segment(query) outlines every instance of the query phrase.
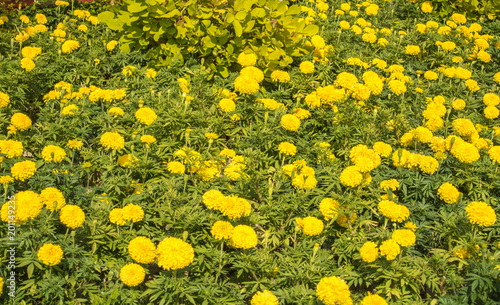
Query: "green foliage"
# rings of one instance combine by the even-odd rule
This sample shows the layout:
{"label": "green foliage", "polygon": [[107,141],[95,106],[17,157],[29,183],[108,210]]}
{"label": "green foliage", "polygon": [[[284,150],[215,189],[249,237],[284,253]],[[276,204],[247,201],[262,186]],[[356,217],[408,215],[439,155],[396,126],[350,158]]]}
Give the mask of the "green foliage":
{"label": "green foliage", "polygon": [[258,55],[261,65],[273,69],[278,66],[286,66],[292,63],[294,57],[305,54],[306,50],[302,47],[304,37],[316,34],[319,28],[314,24],[307,25],[303,19],[297,18],[302,9],[297,5],[288,6],[288,1],[268,0],[238,0],[234,1],[180,0],[166,2],[157,0],[125,0],[120,4],[98,15],[99,20],[106,23],[110,29],[115,30],[122,44],[121,49],[126,52],[133,50],[147,50],[146,59],[159,66],[166,66],[175,60],[183,61],[191,55],[197,55],[203,65],[225,77],[229,75],[228,69],[235,63],[239,54],[250,50]]}
{"label": "green foliage", "polygon": [[[477,20],[479,18],[483,18],[485,17],[491,20],[496,17],[500,16],[500,1],[496,0],[460,0],[456,1],[442,0],[431,0],[432,5],[441,18],[448,18],[454,13],[458,13],[465,14],[469,18],[473,20]],[[424,0],[419,3],[425,2]]]}

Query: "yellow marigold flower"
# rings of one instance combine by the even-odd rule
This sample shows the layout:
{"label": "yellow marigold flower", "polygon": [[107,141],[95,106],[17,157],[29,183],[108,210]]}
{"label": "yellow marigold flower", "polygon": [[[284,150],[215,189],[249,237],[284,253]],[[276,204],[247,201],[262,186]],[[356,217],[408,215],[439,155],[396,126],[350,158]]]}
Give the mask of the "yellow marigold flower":
{"label": "yellow marigold flower", "polygon": [[300,125],[300,119],[295,116],[291,114],[286,114],[281,118],[280,122],[281,126],[285,129],[289,131],[296,131],[299,129]]}
{"label": "yellow marigold flower", "polygon": [[82,226],[85,220],[85,214],[81,208],[75,205],[65,205],[65,206],[61,208],[60,215],[60,219],[61,223],[62,223],[69,228],[74,229],[75,229]]}
{"label": "yellow marigold flower", "polygon": [[112,209],[109,214],[109,219],[111,223],[116,224],[122,226],[126,224],[126,219],[125,221],[124,216],[123,209],[117,208],[113,209]]}
{"label": "yellow marigold flower", "polygon": [[80,150],[82,148],[83,144],[83,142],[79,140],[75,139],[71,140],[69,140],[66,145],[72,149]]}
{"label": "yellow marigold flower", "polygon": [[301,108],[298,108],[294,109],[294,115],[300,119],[306,119],[310,117],[311,115],[311,113],[307,110]]}
{"label": "yellow marigold flower", "polygon": [[54,266],[60,263],[63,257],[63,253],[62,249],[59,245],[49,244],[44,244],[38,251],[37,256],[40,261],[44,264],[50,266]]}
{"label": "yellow marigold flower", "polygon": [[364,243],[362,247],[359,249],[362,260],[368,263],[372,263],[373,262],[377,259],[379,255],[379,251],[376,244],[373,242],[368,241]]}
{"label": "yellow marigold flower", "polygon": [[378,209],[381,214],[389,219],[394,222],[398,222],[400,223],[404,221],[408,218],[410,213],[407,207],[397,204],[392,201],[386,200],[382,200],[378,205]]}
{"label": "yellow marigold flower", "polygon": [[250,249],[258,245],[258,239],[256,233],[252,227],[245,225],[239,225],[234,228],[233,233],[230,239],[231,245],[236,248],[241,249]]}
{"label": "yellow marigold flower", "polygon": [[479,88],[477,81],[470,79],[468,79],[465,83],[466,87],[472,92],[476,92],[476,91],[480,90],[480,86]]}
{"label": "yellow marigold flower", "polygon": [[465,24],[467,21],[466,16],[462,14],[454,13],[451,17],[452,20],[458,24]]}
{"label": "yellow marigold flower", "polygon": [[381,255],[384,255],[388,261],[390,260],[394,260],[400,252],[401,250],[399,245],[395,240],[391,239],[390,239],[383,242],[380,247],[380,251]]}
{"label": "yellow marigold flower", "polygon": [[176,174],[184,174],[185,172],[185,166],[180,162],[177,161],[167,162],[167,168],[171,173]]}
{"label": "yellow marigold flower", "polygon": [[388,84],[390,91],[399,96],[400,95],[406,92],[406,88],[405,84],[401,81],[396,79],[390,80]]}
{"label": "yellow marigold flower", "polygon": [[421,51],[419,46],[411,45],[407,45],[406,48],[405,54],[412,55],[418,55]]}
{"label": "yellow marigold flower", "polygon": [[400,186],[399,182],[395,179],[388,179],[390,180],[385,180],[381,182],[380,187],[382,190],[386,190],[391,189],[392,191],[396,191],[399,187]]}
{"label": "yellow marigold flower", "polygon": [[130,256],[135,262],[143,264],[149,264],[154,262],[157,256],[156,246],[154,244],[149,238],[142,236],[138,236],[130,241],[128,245],[128,252]]}
{"label": "yellow marigold flower", "polygon": [[416,236],[411,229],[399,229],[395,230],[392,234],[392,240],[393,240],[399,244],[399,245],[404,247],[414,245],[416,241]]}
{"label": "yellow marigold flower", "polygon": [[[22,191],[14,194],[15,200],[15,206],[14,208],[15,212],[15,221],[16,225],[20,225],[24,223],[29,220],[36,218],[40,213],[43,207],[43,204],[38,194],[32,191]],[[8,215],[11,215],[8,210],[8,203],[5,203],[2,207],[1,213],[1,217],[4,222],[6,222],[10,220],[14,220]]]}
{"label": "yellow marigold flower", "polygon": [[213,189],[204,193],[203,197],[202,195],[203,202],[209,209],[213,209],[220,210],[226,205],[226,198],[220,191]]}
{"label": "yellow marigold flower", "polygon": [[259,84],[255,79],[250,77],[246,75],[241,75],[236,78],[234,82],[234,86],[235,90],[241,93],[246,94],[253,94],[259,91]]}
{"label": "yellow marigold flower", "polygon": [[62,52],[65,53],[70,53],[79,48],[80,46],[79,42],[74,40],[68,40],[64,42],[61,48]]}
{"label": "yellow marigold flower", "polygon": [[272,72],[271,77],[271,78],[273,82],[277,82],[284,83],[290,81],[290,76],[287,72],[280,70],[276,70]]}
{"label": "yellow marigold flower", "polygon": [[10,102],[10,99],[8,95],[0,91],[0,108],[2,108],[7,107]]}
{"label": "yellow marigold flower", "polygon": [[67,106],[66,106],[62,109],[61,114],[67,116],[73,116],[75,115],[74,111],[78,111],[78,107],[76,105],[72,104]]}
{"label": "yellow marigold flower", "polygon": [[21,59],[21,66],[26,72],[30,72],[31,71],[35,68],[35,64],[32,59],[28,58],[25,58]]}
{"label": "yellow marigold flower", "polygon": [[119,150],[123,149],[125,142],[124,138],[119,134],[116,132],[105,132],[101,137],[100,142],[103,147],[110,149]]}
{"label": "yellow marigold flower", "polygon": [[10,122],[16,129],[21,131],[29,129],[32,126],[32,122],[30,118],[24,114],[22,113],[15,113],[11,118]]}
{"label": "yellow marigold flower", "polygon": [[128,154],[126,154],[119,157],[118,156],[117,163],[122,167],[126,167],[130,168],[135,167],[138,165],[136,164],[138,160],[134,155]]}
{"label": "yellow marigold flower", "polygon": [[439,163],[434,157],[430,156],[421,156],[418,163],[419,167],[421,171],[427,174],[434,174],[437,170],[439,166]]}
{"label": "yellow marigold flower", "polygon": [[316,294],[319,300],[325,303],[325,305],[352,305],[353,303],[350,294],[349,288],[345,281],[335,276],[331,276],[333,277],[322,278],[318,284],[316,290]]}
{"label": "yellow marigold flower", "polygon": [[312,36],[311,41],[312,45],[317,49],[322,49],[324,48],[326,44],[324,40],[321,36],[317,35],[313,35],[315,36]]}
{"label": "yellow marigold flower", "polygon": [[301,72],[305,74],[310,74],[314,72],[314,68],[315,68],[313,63],[309,61],[303,61],[300,65],[299,67]]}
{"label": "yellow marigold flower", "polygon": [[430,80],[437,80],[438,78],[438,74],[433,71],[426,71],[424,74],[424,78]]}
{"label": "yellow marigold flower", "polygon": [[78,30],[85,33],[86,31],[87,33],[88,27],[86,25],[82,24],[78,26]]}
{"label": "yellow marigold flower", "polygon": [[452,102],[452,108],[455,110],[463,110],[465,108],[466,104],[464,100],[462,99],[456,99],[456,100]]}
{"label": "yellow marigold flower", "polygon": [[361,174],[356,166],[347,166],[342,172],[340,176],[340,180],[343,185],[351,187],[355,187],[362,183],[363,177],[363,175]]}
{"label": "yellow marigold flower", "polygon": [[243,52],[241,53],[240,53],[237,59],[237,61],[242,67],[255,66],[255,65],[257,62],[257,56],[253,53],[247,53]]}
{"label": "yellow marigold flower", "polygon": [[500,110],[494,106],[489,106],[484,109],[484,111],[485,117],[488,119],[496,119],[500,114]]}
{"label": "yellow marigold flower", "polygon": [[421,7],[422,12],[427,13],[431,13],[433,9],[432,3],[429,1],[427,1],[423,3]]}
{"label": "yellow marigold flower", "polygon": [[390,145],[383,142],[376,142],[373,146],[373,150],[382,157],[389,157],[392,152],[392,148]]}
{"label": "yellow marigold flower", "polygon": [[38,47],[34,47],[26,46],[28,47],[23,47],[23,49],[21,51],[23,58],[28,58],[32,60],[34,60],[37,56],[41,54],[42,49]]}
{"label": "yellow marigold flower", "polygon": [[207,139],[214,140],[218,139],[218,135],[214,133],[205,133],[205,136]]}
{"label": "yellow marigold flower", "polygon": [[458,202],[461,193],[459,192],[457,188],[450,183],[446,182],[440,186],[437,192],[439,198],[449,204],[452,204]]}
{"label": "yellow marigold flower", "polygon": [[122,74],[127,77],[132,75],[133,73],[136,69],[134,66],[128,65],[129,66],[125,66],[122,70]]}
{"label": "yellow marigold flower", "polygon": [[120,278],[122,282],[126,285],[130,287],[134,287],[137,286],[143,282],[145,278],[145,271],[143,267],[137,264],[133,263],[126,265],[120,269]]}
{"label": "yellow marigold flower", "polygon": [[499,103],[500,105],[500,97],[497,95],[493,93],[486,93],[483,97],[483,103],[487,106],[497,106]]}
{"label": "yellow marigold flower", "polygon": [[192,263],[194,259],[194,250],[191,245],[178,238],[171,237],[167,237],[162,241],[158,245],[157,249],[158,255],[158,266],[166,270],[176,270],[181,269],[186,267]]}
{"label": "yellow marigold flower", "polygon": [[377,36],[375,34],[371,33],[366,33],[362,35],[362,39],[364,42],[373,43],[377,42]]}
{"label": "yellow marigold flower", "polygon": [[21,157],[24,151],[23,147],[22,142],[13,140],[0,140],[0,151],[1,153],[7,155],[4,157],[11,158],[16,158]]}
{"label": "yellow marigold flower", "polygon": [[5,185],[3,186],[7,186],[9,184],[14,182],[14,180],[11,176],[3,175],[5,176],[0,176],[0,184]]}
{"label": "yellow marigold flower", "polygon": [[488,151],[489,156],[492,161],[498,163],[500,163],[500,146],[492,146]]}
{"label": "yellow marigold flower", "polygon": [[228,217],[230,219],[235,219],[243,217],[249,216],[251,212],[251,206],[249,202],[245,199],[234,195],[229,195],[231,196],[227,196],[225,201],[222,201],[223,205],[220,207],[220,211],[222,212],[224,216]]}
{"label": "yellow marigold flower", "polygon": [[229,222],[225,221],[216,221],[213,225],[210,232],[213,237],[218,240],[227,239],[229,240],[233,234],[234,227]]}
{"label": "yellow marigold flower", "polygon": [[147,77],[154,80],[156,78],[157,72],[153,69],[147,69],[146,74],[145,72],[146,77]]}
{"label": "yellow marigold flower", "polygon": [[13,177],[17,180],[24,181],[28,179],[34,175],[36,171],[36,166],[35,162],[27,160],[26,161],[18,162],[13,165],[11,169],[11,173]]}
{"label": "yellow marigold flower", "polygon": [[110,41],[106,44],[106,48],[109,52],[110,51],[114,50],[118,43],[116,40],[112,40]]}
{"label": "yellow marigold flower", "polygon": [[147,125],[151,125],[152,124],[156,121],[157,117],[155,111],[148,107],[144,107],[139,109],[135,112],[135,116],[137,120],[143,124]]}
{"label": "yellow marigold flower", "polygon": [[262,292],[259,291],[252,297],[250,305],[279,305],[279,302],[277,297],[269,291],[267,290],[266,290]]}
{"label": "yellow marigold flower", "polygon": [[496,222],[496,214],[493,208],[489,206],[484,202],[478,201],[469,203],[465,209],[468,220],[473,224],[476,224],[480,226],[488,227],[492,225]]}
{"label": "yellow marigold flower", "polygon": [[296,218],[296,221],[303,233],[309,236],[315,236],[321,234],[324,228],[324,225],[322,221],[316,217],[308,216],[309,217],[301,218]]}
{"label": "yellow marigold flower", "polygon": [[69,6],[69,2],[58,0],[56,0],[55,3],[56,6]]}
{"label": "yellow marigold flower", "polygon": [[142,136],[141,137],[141,142],[148,144],[150,144],[156,142],[156,138],[154,136],[150,135],[144,135]]}
{"label": "yellow marigold flower", "polygon": [[29,23],[29,17],[23,14],[24,15],[22,15],[18,18],[20,19],[22,23],[27,23],[25,24]]}
{"label": "yellow marigold flower", "polygon": [[133,204],[127,204],[122,210],[123,215],[123,219],[126,221],[131,221],[134,223],[141,221],[144,217],[144,210],[140,206]]}
{"label": "yellow marigold flower", "polygon": [[388,305],[388,304],[381,296],[377,295],[371,295],[369,294],[368,296],[364,297],[360,304],[361,305]]}
{"label": "yellow marigold flower", "polygon": [[326,221],[327,221],[338,216],[340,206],[339,202],[333,199],[329,198],[325,198],[320,202],[319,209],[321,213],[324,217]]}
{"label": "yellow marigold flower", "polygon": [[48,187],[41,191],[40,196],[42,203],[44,204],[46,208],[50,210],[54,210],[54,205],[57,212],[59,210],[66,205],[66,201],[64,196],[61,191],[53,187]]}
{"label": "yellow marigold flower", "polygon": [[[477,161],[480,157],[480,155],[478,149],[472,144],[466,142],[460,139],[457,139],[451,148],[450,153],[456,158],[465,163],[471,163]],[[451,139],[450,141],[450,146],[451,144]]]}
{"label": "yellow marigold flower", "polygon": [[119,107],[113,107],[108,110],[108,113],[113,115],[122,116],[124,115],[124,110]]}
{"label": "yellow marigold flower", "polygon": [[54,162],[59,162],[63,161],[66,156],[66,152],[61,148],[57,146],[53,145],[48,145],[47,147],[46,145],[42,151],[42,156],[45,161],[49,162],[53,161]]}
{"label": "yellow marigold flower", "polygon": [[228,113],[234,111],[236,106],[233,100],[229,99],[223,99],[219,102],[219,106],[224,112]]}
{"label": "yellow marigold flower", "polygon": [[291,143],[287,142],[283,142],[279,144],[278,149],[280,152],[281,153],[289,156],[293,156],[296,154],[297,150],[296,146]]}
{"label": "yellow marigold flower", "polygon": [[[247,66],[240,71],[240,75],[249,77],[254,80],[258,83],[261,83],[264,79],[264,74],[259,68],[252,66]],[[230,94],[229,96],[226,97],[233,99]]]}

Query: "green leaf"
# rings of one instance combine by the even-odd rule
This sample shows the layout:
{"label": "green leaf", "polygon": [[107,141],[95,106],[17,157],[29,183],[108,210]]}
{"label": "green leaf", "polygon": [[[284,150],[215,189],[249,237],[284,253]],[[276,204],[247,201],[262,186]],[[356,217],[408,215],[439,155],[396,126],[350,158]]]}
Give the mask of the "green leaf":
{"label": "green leaf", "polygon": [[131,2],[131,4],[129,4],[127,8],[130,13],[137,13],[143,11],[147,9],[147,6],[143,6],[143,3]]}
{"label": "green leaf", "polygon": [[106,11],[101,13],[97,15],[97,17],[99,21],[103,23],[107,23],[108,21],[113,19],[115,16],[114,12]]}
{"label": "green leaf", "polygon": [[241,24],[236,20],[234,20],[233,24],[235,32],[236,37],[240,37],[241,36],[243,32]]}
{"label": "green leaf", "polygon": [[304,28],[303,33],[307,35],[312,35],[310,36],[317,34],[319,30],[319,27],[316,25],[310,24]]}
{"label": "green leaf", "polygon": [[251,16],[255,18],[261,18],[266,16],[266,13],[264,9],[259,7],[255,8],[251,11]]}

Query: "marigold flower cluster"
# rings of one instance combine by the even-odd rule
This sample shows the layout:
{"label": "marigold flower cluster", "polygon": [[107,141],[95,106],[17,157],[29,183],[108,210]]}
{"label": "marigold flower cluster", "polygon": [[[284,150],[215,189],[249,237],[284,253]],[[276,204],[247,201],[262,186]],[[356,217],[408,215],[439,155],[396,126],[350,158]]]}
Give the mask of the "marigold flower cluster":
{"label": "marigold flower cluster", "polygon": [[404,221],[409,217],[410,213],[408,209],[408,208],[403,205],[397,204],[395,202],[388,200],[382,200],[377,206],[380,213],[384,216],[390,219],[391,221],[400,223]]}
{"label": "marigold flower cluster", "polygon": [[130,287],[134,287],[137,286],[143,282],[145,278],[145,271],[143,267],[137,264],[133,263],[126,265],[120,269],[120,280],[126,285]]}
{"label": "marigold flower cluster", "polygon": [[360,255],[363,261],[370,263],[374,262],[378,257],[379,255],[379,250],[377,246],[374,242],[368,241],[363,244],[359,251],[360,251]]}
{"label": "marigold flower cluster", "polygon": [[321,220],[317,218],[312,216],[307,216],[309,217],[301,218],[297,218],[295,219],[299,228],[300,228],[303,233],[309,236],[315,236],[321,234],[324,228],[324,224]]}
{"label": "marigold flower cluster", "polygon": [[465,209],[467,217],[471,224],[475,224],[481,226],[488,227],[492,225],[496,222],[496,214],[493,208],[488,205],[484,202],[478,201],[474,201],[467,205]]}
{"label": "marigold flower cluster", "polygon": [[144,217],[144,210],[140,206],[133,204],[129,204],[122,208],[116,208],[110,211],[109,216],[109,220],[113,223],[121,226],[125,225],[127,221],[131,221],[134,223],[141,221]]}
{"label": "marigold flower cluster", "polygon": [[152,241],[148,238],[143,236],[138,236],[131,240],[128,245],[128,252],[130,256],[135,262],[143,264],[149,264],[154,262],[157,256],[157,252],[156,247]]}
{"label": "marigold flower cluster", "polygon": [[458,202],[461,193],[458,190],[452,183],[446,182],[440,186],[437,192],[439,198],[449,204],[453,204]]}
{"label": "marigold flower cluster", "polygon": [[60,263],[63,257],[63,251],[61,247],[62,246],[52,244],[48,243],[50,244],[44,244],[38,251],[37,256],[40,261],[44,264],[50,266],[54,266]]}

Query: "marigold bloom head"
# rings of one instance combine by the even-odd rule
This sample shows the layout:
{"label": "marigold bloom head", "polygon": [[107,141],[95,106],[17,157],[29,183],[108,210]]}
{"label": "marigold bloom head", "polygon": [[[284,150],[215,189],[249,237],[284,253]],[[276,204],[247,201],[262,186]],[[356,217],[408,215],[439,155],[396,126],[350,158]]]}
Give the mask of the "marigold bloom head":
{"label": "marigold bloom head", "polygon": [[317,218],[312,216],[307,216],[309,217],[301,218],[296,218],[296,221],[303,233],[309,236],[315,236],[321,234],[324,228],[324,222]]}
{"label": "marigold bloom head", "polygon": [[62,223],[69,228],[74,229],[75,229],[82,226],[85,220],[85,214],[81,208],[75,205],[66,205],[61,209],[60,214],[60,219],[61,223]]}
{"label": "marigold bloom head", "polygon": [[413,231],[409,229],[397,229],[399,230],[395,230],[392,234],[392,240],[393,240],[399,244],[401,246],[405,246],[403,247],[414,245],[416,241],[416,236],[414,232],[413,234]]}
{"label": "marigold bloom head", "polygon": [[273,82],[277,82],[284,83],[290,81],[290,76],[287,72],[280,70],[274,70],[271,75],[271,79]]}
{"label": "marigold bloom head", "polygon": [[145,125],[150,125],[152,124],[156,121],[157,117],[156,113],[152,109],[147,107],[143,107],[143,108],[138,109],[135,114],[136,119],[140,122]]}
{"label": "marigold bloom head", "polygon": [[450,183],[446,182],[440,186],[437,192],[439,198],[449,204],[452,204],[458,202],[461,193],[459,192],[457,188]]}
{"label": "marigold bloom head", "polygon": [[266,291],[260,292],[260,291],[255,294],[254,295],[251,300],[250,304],[253,305],[279,305],[279,302],[277,297],[269,291],[265,290]]}
{"label": "marigold bloom head", "polygon": [[79,48],[80,46],[79,42],[74,40],[66,40],[63,44],[61,48],[62,52],[65,53],[70,53]]}
{"label": "marigold bloom head", "polygon": [[222,99],[219,103],[219,107],[226,113],[227,113],[231,112],[235,110],[236,106],[233,100],[229,99]]}
{"label": "marigold bloom head", "polygon": [[36,171],[36,163],[32,161],[26,160],[27,161],[18,162],[13,165],[11,169],[12,178],[13,177],[17,180],[24,181],[34,175]]}
{"label": "marigold bloom head", "polygon": [[300,71],[305,74],[310,74],[314,72],[314,68],[315,68],[313,63],[309,61],[303,61],[300,65]]}
{"label": "marigold bloom head", "polygon": [[249,76],[245,75],[241,75],[236,78],[234,82],[234,86],[235,90],[241,93],[246,94],[252,94],[257,93],[260,87],[258,82],[253,78]]}
{"label": "marigold bloom head", "polygon": [[378,257],[379,255],[379,251],[376,244],[373,242],[369,241],[364,243],[362,247],[359,249],[361,257],[365,262],[370,263],[374,262]]}
{"label": "marigold bloom head", "polygon": [[32,122],[30,118],[26,115],[22,113],[14,113],[16,114],[12,115],[10,122],[16,129],[21,131],[29,129],[32,125]]}
{"label": "marigold bloom head", "polygon": [[54,162],[59,162],[63,161],[66,156],[66,152],[61,148],[57,146],[53,145],[48,145],[47,147],[46,145],[42,151],[42,156],[45,161],[49,162],[53,161]]}
{"label": "marigold bloom head", "polygon": [[342,172],[340,176],[340,180],[343,185],[350,187],[355,187],[362,183],[363,177],[363,175],[361,174],[356,166],[347,166]]}
{"label": "marigold bloom head", "polygon": [[128,204],[122,209],[123,211],[123,219],[126,221],[131,221],[134,223],[141,221],[144,217],[144,210],[139,205],[133,204]]}
{"label": "marigold bloom head", "polygon": [[54,210],[54,205],[56,211],[59,210],[66,205],[66,201],[64,196],[61,191],[56,188],[52,187],[48,187],[41,191],[40,196],[41,199],[46,208],[50,210]]}
{"label": "marigold bloom head", "polygon": [[250,249],[258,245],[258,239],[256,233],[252,227],[245,225],[239,225],[234,228],[233,233],[230,239],[231,245],[236,248],[243,249]]}
{"label": "marigold bloom head", "polygon": [[237,61],[240,65],[244,67],[253,66],[257,63],[257,56],[253,53],[247,53],[243,52],[241,53],[240,53],[237,59]]}
{"label": "marigold bloom head", "polygon": [[408,218],[410,213],[407,207],[397,204],[392,201],[387,200],[383,200],[378,204],[378,209],[379,211],[383,216],[387,217],[392,220],[391,221],[400,223],[404,221]]}
{"label": "marigold bloom head", "polygon": [[370,295],[364,297],[360,304],[361,305],[388,305],[388,304],[381,296],[377,295],[372,295],[368,294]]}
{"label": "marigold bloom head", "polygon": [[399,245],[395,240],[391,239],[390,239],[383,242],[380,247],[380,254],[386,256],[387,261],[388,260],[394,260],[400,252],[401,250]]}
{"label": "marigold bloom head", "polygon": [[281,126],[285,129],[291,131],[297,131],[299,128],[301,123],[299,118],[291,114],[286,114],[284,115],[283,115],[280,121]]}
{"label": "marigold bloom head", "polygon": [[125,142],[124,138],[119,134],[116,132],[105,132],[101,137],[100,142],[103,147],[110,149],[119,150],[123,149]]}
{"label": "marigold bloom head", "polygon": [[124,217],[123,209],[119,208],[114,208],[116,209],[112,209],[109,214],[109,219],[111,223],[116,224],[122,226],[126,224],[126,221]]}
{"label": "marigold bloom head", "polygon": [[468,220],[473,224],[476,224],[480,226],[488,227],[492,225],[496,222],[496,215],[495,210],[484,202],[479,201],[475,201],[470,203],[465,209]]}
{"label": "marigold bloom head", "polygon": [[218,240],[226,239],[230,239],[233,233],[234,227],[229,222],[225,221],[216,221],[213,225],[210,232],[213,237]]}
{"label": "marigold bloom head", "polygon": [[[16,225],[20,225],[24,223],[29,220],[34,219],[39,215],[43,207],[43,203],[40,198],[38,194],[32,191],[22,191],[15,194],[14,197],[15,204],[14,208],[15,214],[15,221]],[[12,210],[8,207],[8,203],[6,203],[2,206],[1,213],[1,217],[4,222],[6,222],[13,219],[9,217],[10,213],[7,209]]]}
{"label": "marigold bloom head", "polygon": [[11,158],[16,158],[21,157],[24,151],[23,147],[22,142],[13,140],[0,140],[0,152],[6,156],[4,157]]}
{"label": "marigold bloom head", "polygon": [[126,285],[130,287],[134,287],[137,286],[143,282],[145,278],[145,271],[143,267],[137,264],[133,263],[126,265],[120,269],[120,278],[122,282]]}
{"label": "marigold bloom head", "polygon": [[296,154],[297,150],[296,146],[294,144],[287,142],[283,142],[279,144],[278,149],[280,152],[281,153],[289,156],[293,156]]}
{"label": "marigold bloom head", "polygon": [[66,145],[67,146],[72,149],[78,150],[82,148],[83,144],[83,142],[79,140],[75,139],[71,140],[69,140]]}
{"label": "marigold bloom head", "polygon": [[59,264],[61,261],[63,256],[63,252],[61,246],[52,244],[44,244],[39,250],[37,254],[38,259],[44,264],[49,266],[53,266]]}
{"label": "marigold bloom head", "polygon": [[152,144],[152,143],[156,142],[156,138],[154,136],[150,135],[142,135],[141,138],[141,142],[148,144]]}
{"label": "marigold bloom head", "polygon": [[167,237],[162,241],[158,245],[157,249],[158,255],[158,266],[166,270],[174,270],[181,269],[186,267],[192,263],[194,259],[194,250],[191,245],[178,238],[171,237]]}
{"label": "marigold bloom head", "polygon": [[157,256],[156,246],[154,244],[149,238],[142,236],[138,236],[130,241],[128,245],[128,252],[130,256],[135,262],[143,264],[149,264],[154,262]]}
{"label": "marigold bloom head", "polygon": [[350,296],[349,286],[345,282],[345,281],[335,276],[331,276],[333,277],[322,278],[318,284],[316,290],[316,294],[319,300],[324,302],[327,305],[349,305],[354,304]]}

